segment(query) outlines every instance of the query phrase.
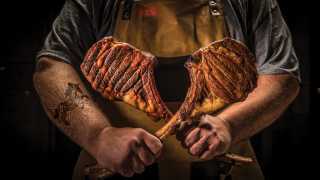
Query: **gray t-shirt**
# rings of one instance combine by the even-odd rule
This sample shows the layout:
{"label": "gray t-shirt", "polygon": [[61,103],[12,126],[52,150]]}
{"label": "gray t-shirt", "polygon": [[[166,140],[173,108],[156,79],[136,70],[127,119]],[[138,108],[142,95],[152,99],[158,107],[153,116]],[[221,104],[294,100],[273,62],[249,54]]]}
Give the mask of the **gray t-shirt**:
{"label": "gray t-shirt", "polygon": [[[292,44],[292,40],[290,32],[282,16],[280,9],[276,0],[222,0],[226,22],[232,38],[242,41],[255,53],[257,61],[257,66],[259,74],[281,74],[288,73],[300,80],[299,63]],[[51,31],[47,37],[42,50],[37,54],[37,59],[43,56],[50,56],[62,61],[72,64],[77,69],[80,65],[86,52],[94,42],[106,36],[112,35],[119,5],[119,0],[66,0],[65,4],[59,15],[54,22]]]}

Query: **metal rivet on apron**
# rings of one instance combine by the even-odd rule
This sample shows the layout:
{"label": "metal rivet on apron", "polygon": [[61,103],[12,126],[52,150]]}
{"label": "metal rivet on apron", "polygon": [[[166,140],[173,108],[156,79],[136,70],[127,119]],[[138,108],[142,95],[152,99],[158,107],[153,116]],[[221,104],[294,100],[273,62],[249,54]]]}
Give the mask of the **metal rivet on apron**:
{"label": "metal rivet on apron", "polygon": [[209,10],[211,15],[214,16],[220,16],[221,14],[219,10],[219,6],[217,2],[213,0],[209,0]]}
{"label": "metal rivet on apron", "polygon": [[210,2],[209,0],[209,5],[212,6],[216,6],[217,4],[215,1],[211,0]]}
{"label": "metal rivet on apron", "polygon": [[222,14],[218,11],[218,10],[214,9],[210,11],[213,16],[218,16]]}

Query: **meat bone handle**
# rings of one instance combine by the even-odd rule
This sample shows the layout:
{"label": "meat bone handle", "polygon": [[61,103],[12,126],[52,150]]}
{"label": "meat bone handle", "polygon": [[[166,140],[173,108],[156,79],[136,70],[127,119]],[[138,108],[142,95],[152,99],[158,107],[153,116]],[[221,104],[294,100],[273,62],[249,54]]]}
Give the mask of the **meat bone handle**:
{"label": "meat bone handle", "polygon": [[[90,179],[91,180],[96,179],[100,179],[109,177],[114,175],[115,173],[107,169],[102,167],[98,164],[94,164],[96,165],[87,166],[85,169],[85,175],[87,175]],[[228,163],[234,165],[239,165],[253,162],[252,158],[248,157],[246,157],[235,154],[229,153],[227,153],[216,157],[215,159],[222,162]],[[167,124],[156,132],[155,135],[162,141],[164,141],[170,134],[168,130],[168,129],[170,126],[171,125]]]}

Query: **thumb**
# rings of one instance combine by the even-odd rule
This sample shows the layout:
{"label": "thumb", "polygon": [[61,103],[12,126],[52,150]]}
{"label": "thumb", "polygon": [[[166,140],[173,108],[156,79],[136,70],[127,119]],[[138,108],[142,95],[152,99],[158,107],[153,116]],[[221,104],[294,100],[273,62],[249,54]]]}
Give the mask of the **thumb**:
{"label": "thumb", "polygon": [[160,154],[162,149],[163,145],[159,138],[156,137],[149,133],[145,133],[143,137],[144,142],[151,152],[155,155],[156,155]]}

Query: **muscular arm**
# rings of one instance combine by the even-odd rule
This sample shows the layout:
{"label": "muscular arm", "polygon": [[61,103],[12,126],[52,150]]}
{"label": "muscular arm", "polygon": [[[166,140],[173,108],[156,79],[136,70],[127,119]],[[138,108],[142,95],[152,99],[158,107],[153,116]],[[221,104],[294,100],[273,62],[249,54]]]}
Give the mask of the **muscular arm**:
{"label": "muscular arm", "polygon": [[235,143],[250,137],[271,124],[280,116],[297,95],[299,91],[299,85],[296,79],[289,75],[260,75],[257,83],[257,87],[248,97],[245,101],[238,103],[232,105],[220,113],[218,117],[228,122],[231,130],[232,142]]}
{"label": "muscular arm", "polygon": [[79,77],[76,71],[70,65],[48,58],[43,58],[38,62],[36,71],[34,74],[34,85],[41,99],[44,108],[51,121],[68,136],[93,156],[101,166],[113,172],[117,172],[124,176],[130,177],[135,173],[140,173],[144,171],[145,166],[152,164],[161,153],[162,145],[159,139],[158,139],[144,130],[137,128],[117,128],[111,127],[107,118],[90,97]]}
{"label": "muscular arm", "polygon": [[286,75],[260,75],[258,78],[257,87],[249,95],[245,101],[233,104],[215,116],[207,115],[200,117],[200,123],[196,128],[185,134],[182,142],[192,155],[198,156],[203,159],[211,159],[217,155],[224,153],[229,149],[230,145],[249,138],[275,121],[293,100],[296,96],[299,90],[298,81],[288,74]]}
{"label": "muscular arm", "polygon": [[51,121],[68,136],[74,141],[89,152],[93,151],[89,148],[92,147],[90,143],[102,129],[109,125],[108,119],[100,110],[90,97],[79,77],[77,73],[71,65],[54,60],[50,58],[42,58],[38,63],[33,78],[35,88],[39,95],[44,108]]}

